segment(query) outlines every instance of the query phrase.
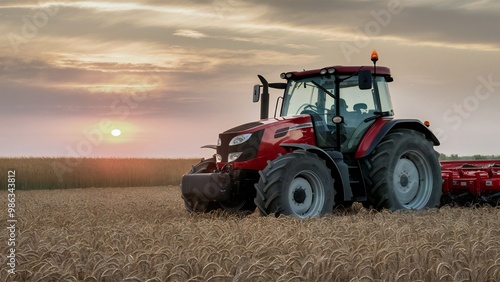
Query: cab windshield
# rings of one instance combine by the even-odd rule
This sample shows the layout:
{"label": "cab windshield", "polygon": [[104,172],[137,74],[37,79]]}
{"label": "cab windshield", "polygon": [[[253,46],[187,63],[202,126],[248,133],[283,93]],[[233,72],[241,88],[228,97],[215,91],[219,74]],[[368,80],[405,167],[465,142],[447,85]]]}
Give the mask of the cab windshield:
{"label": "cab windshield", "polygon": [[334,133],[338,128],[331,119],[335,116],[342,116],[344,121],[339,126],[342,133],[341,151],[347,152],[355,150],[365,132],[374,119],[370,119],[370,117],[375,117],[382,112],[388,112],[388,115],[393,115],[391,102],[384,77],[376,77],[375,80],[379,89],[380,97],[378,97],[373,89],[361,90],[358,85],[358,78],[355,74],[354,76],[339,76],[339,81],[343,81],[339,84],[339,114],[336,113],[335,84],[335,77],[318,76],[306,78],[298,80],[289,80],[285,93],[284,100],[282,107],[281,116],[294,116],[304,114],[310,114],[314,122],[318,145],[321,147],[335,147]]}

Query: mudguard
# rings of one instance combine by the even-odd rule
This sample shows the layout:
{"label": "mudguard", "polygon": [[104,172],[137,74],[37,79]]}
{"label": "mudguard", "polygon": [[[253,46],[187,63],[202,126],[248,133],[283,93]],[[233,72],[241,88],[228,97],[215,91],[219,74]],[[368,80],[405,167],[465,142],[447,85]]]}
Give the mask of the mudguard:
{"label": "mudguard", "polygon": [[361,141],[357,151],[354,158],[359,159],[368,156],[375,148],[386,135],[392,130],[401,128],[414,130],[423,133],[426,137],[426,139],[432,142],[436,146],[440,145],[440,143],[436,136],[419,120],[413,119],[389,119],[379,118],[370,128],[366,133]]}

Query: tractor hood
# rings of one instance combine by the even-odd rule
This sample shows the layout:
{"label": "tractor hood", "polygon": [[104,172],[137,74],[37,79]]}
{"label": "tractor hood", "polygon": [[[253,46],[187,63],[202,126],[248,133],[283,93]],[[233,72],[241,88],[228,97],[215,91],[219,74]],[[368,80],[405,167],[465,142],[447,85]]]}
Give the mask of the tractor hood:
{"label": "tractor hood", "polygon": [[229,163],[235,168],[241,167],[259,170],[263,169],[267,165],[267,161],[274,159],[280,154],[286,153],[286,150],[279,145],[283,143],[298,143],[316,145],[312,120],[309,115],[301,115],[292,117],[282,117],[266,119],[241,125],[228,130],[220,134],[217,146],[217,160],[219,168]]}

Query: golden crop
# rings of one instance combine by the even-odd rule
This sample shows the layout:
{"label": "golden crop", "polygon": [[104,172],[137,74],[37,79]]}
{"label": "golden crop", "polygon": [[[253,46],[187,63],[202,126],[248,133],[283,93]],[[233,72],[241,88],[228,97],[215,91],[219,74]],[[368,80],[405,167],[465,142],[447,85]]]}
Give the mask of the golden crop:
{"label": "golden crop", "polygon": [[0,179],[7,179],[7,170],[16,168],[17,174],[16,184],[17,189],[52,189],[98,187],[123,187],[179,185],[181,178],[193,165],[198,163],[201,159],[159,159],[137,158],[0,158]]}
{"label": "golden crop", "polygon": [[[17,232],[17,265],[15,277],[7,277],[5,267],[1,268],[0,281],[65,281],[500,281],[500,208],[487,207],[473,208],[444,208],[418,212],[377,212],[365,209],[358,205],[321,218],[302,220],[291,217],[261,217],[256,213],[248,216],[230,215],[222,212],[202,215],[190,215],[184,209],[178,186],[103,188],[16,191],[18,227]],[[7,249],[7,232],[0,232],[0,264],[5,266]],[[0,219],[6,223],[6,213],[2,212]],[[0,196],[5,200],[7,192],[2,190]]]}

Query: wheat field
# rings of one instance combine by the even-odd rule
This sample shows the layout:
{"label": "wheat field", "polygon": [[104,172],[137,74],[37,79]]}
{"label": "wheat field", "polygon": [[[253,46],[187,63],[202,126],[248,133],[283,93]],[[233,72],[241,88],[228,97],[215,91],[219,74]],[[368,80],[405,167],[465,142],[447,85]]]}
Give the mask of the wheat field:
{"label": "wheat field", "polygon": [[[191,216],[184,209],[178,186],[103,188],[17,191],[16,275],[8,275],[4,266],[0,273],[1,281],[500,281],[500,209],[491,207],[467,208],[444,208],[418,212],[377,212],[365,209],[358,205],[351,209],[339,210],[325,217],[302,220],[290,217],[261,217],[256,213],[247,216],[218,213]],[[5,231],[0,233],[1,251],[0,265],[6,266],[7,235]],[[0,191],[0,197],[7,199],[7,191]],[[7,221],[5,213],[1,213],[3,222]]]}
{"label": "wheat field", "polygon": [[198,163],[201,159],[165,159],[131,158],[48,158],[44,157],[12,158],[0,158],[0,179],[7,179],[7,170],[16,169],[16,190],[53,189],[100,187],[131,187],[177,185],[181,182],[181,177],[194,165]]}

